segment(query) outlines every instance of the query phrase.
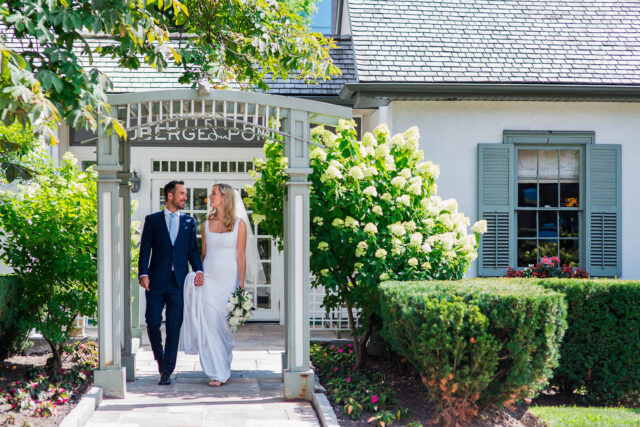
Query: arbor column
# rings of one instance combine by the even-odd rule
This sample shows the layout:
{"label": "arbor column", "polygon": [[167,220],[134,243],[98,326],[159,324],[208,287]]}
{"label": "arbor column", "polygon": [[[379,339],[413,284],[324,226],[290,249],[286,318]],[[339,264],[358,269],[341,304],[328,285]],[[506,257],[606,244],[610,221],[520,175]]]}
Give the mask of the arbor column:
{"label": "arbor column", "polygon": [[123,340],[123,262],[121,229],[123,225],[122,210],[120,195],[120,181],[118,174],[121,170],[119,155],[119,141],[115,132],[107,137],[103,125],[98,124],[97,167],[98,177],[97,184],[98,202],[98,299],[99,367],[94,373],[94,384],[103,388],[105,397],[124,398],[126,390],[125,370],[121,365],[121,344]]}
{"label": "arbor column", "polygon": [[287,353],[284,374],[284,398],[311,400],[315,383],[313,371],[309,368],[309,292],[310,284],[309,261],[309,235],[310,229],[309,210],[310,184],[307,178],[312,171],[309,166],[309,121],[307,112],[292,110],[288,125],[292,138],[285,138],[285,155],[288,156],[289,166],[286,172],[290,178],[287,184],[287,202],[284,206],[285,245],[286,273],[285,277],[286,297],[286,347]]}
{"label": "arbor column", "polygon": [[119,190],[119,194],[121,209],[120,216],[122,220],[121,234],[123,281],[123,341],[121,357],[122,365],[126,370],[126,377],[127,381],[135,381],[135,353],[139,346],[139,338],[134,338],[133,333],[133,320],[132,305],[134,300],[131,267],[131,205],[130,180],[131,176],[130,169],[130,144],[125,142],[120,145],[120,162],[122,166],[122,170],[118,175],[120,181]]}

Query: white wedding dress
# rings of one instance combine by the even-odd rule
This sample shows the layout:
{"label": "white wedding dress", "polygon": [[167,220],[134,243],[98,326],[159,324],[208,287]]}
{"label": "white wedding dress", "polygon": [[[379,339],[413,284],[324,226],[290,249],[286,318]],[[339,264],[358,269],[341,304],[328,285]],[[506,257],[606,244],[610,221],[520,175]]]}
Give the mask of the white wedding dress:
{"label": "white wedding dress", "polygon": [[230,378],[230,370],[234,345],[233,334],[228,323],[226,305],[238,285],[238,270],[236,256],[236,251],[240,218],[238,217],[231,232],[215,233],[209,231],[208,220],[205,224],[206,252],[203,262],[204,274],[204,285],[197,288],[194,283],[195,273],[189,273],[184,284],[184,315],[180,338],[180,349],[189,354],[199,354],[202,369],[211,380],[218,380],[224,383]]}

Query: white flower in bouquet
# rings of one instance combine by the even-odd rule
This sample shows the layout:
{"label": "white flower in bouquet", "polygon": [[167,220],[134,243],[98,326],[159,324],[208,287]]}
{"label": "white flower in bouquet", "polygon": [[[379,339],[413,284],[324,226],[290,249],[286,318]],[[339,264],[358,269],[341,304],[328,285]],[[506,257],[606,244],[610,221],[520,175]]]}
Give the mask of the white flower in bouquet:
{"label": "white flower in bouquet", "polygon": [[483,234],[487,232],[487,221],[485,220],[480,220],[476,222],[475,222],[471,228],[471,231],[478,233]]}
{"label": "white flower in bouquet", "polygon": [[235,306],[233,303],[229,302],[228,304],[227,302],[226,309],[228,312],[232,312],[234,310]]}
{"label": "white flower in bouquet", "polygon": [[233,312],[234,317],[242,317],[243,315],[244,314],[242,309],[240,308],[236,308]]}
{"label": "white flower in bouquet", "polygon": [[229,320],[229,325],[232,327],[237,327],[239,323],[239,320],[235,317],[231,317]]}
{"label": "white flower in bouquet", "polygon": [[251,309],[253,304],[252,303],[250,299],[248,299],[243,302],[242,307],[245,310],[249,310]]}

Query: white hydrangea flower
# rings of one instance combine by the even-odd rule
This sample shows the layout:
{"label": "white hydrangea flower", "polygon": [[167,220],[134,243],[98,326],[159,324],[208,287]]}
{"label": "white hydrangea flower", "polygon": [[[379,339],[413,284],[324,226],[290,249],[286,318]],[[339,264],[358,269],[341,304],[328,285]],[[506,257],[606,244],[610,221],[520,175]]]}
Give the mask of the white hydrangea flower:
{"label": "white hydrangea flower", "polygon": [[382,259],[386,258],[387,254],[387,252],[385,249],[379,248],[381,249],[376,250],[375,255],[376,258]]}
{"label": "white hydrangea flower", "polygon": [[349,170],[348,174],[353,178],[357,180],[364,178],[364,174],[362,170],[359,166],[354,166]]}
{"label": "white hydrangea flower", "polygon": [[323,135],[325,131],[324,125],[319,125],[312,128],[311,129],[311,134],[314,135]]}
{"label": "white hydrangea flower", "polygon": [[411,266],[416,267],[419,263],[417,259],[418,258],[412,257],[406,262]]}
{"label": "white hydrangea flower", "polygon": [[431,268],[431,266],[430,262],[426,261],[420,266],[425,270],[430,270]]}
{"label": "white hydrangea flower", "polygon": [[363,191],[364,194],[372,197],[376,197],[378,195],[377,191],[375,187],[371,185],[371,186],[366,187]]}
{"label": "white hydrangea flower", "polygon": [[320,242],[317,247],[320,251],[328,251],[329,247],[328,243],[326,242]]}
{"label": "white hydrangea flower", "polygon": [[66,162],[67,162],[73,166],[77,165],[78,163],[78,158],[74,156],[74,155],[72,152],[68,151],[67,152],[66,151],[62,157],[62,159]]}
{"label": "white hydrangea flower", "polygon": [[434,219],[432,218],[426,218],[421,222],[428,228],[433,228],[435,224]]}
{"label": "white hydrangea flower", "polygon": [[417,232],[416,233],[412,233],[409,237],[410,245],[418,247],[421,246],[423,240],[423,236],[421,233]]}
{"label": "white hydrangea flower", "polygon": [[390,149],[388,144],[384,143],[376,147],[374,154],[376,158],[380,158],[380,159],[388,157],[390,154]]}
{"label": "white hydrangea flower", "polygon": [[375,150],[373,146],[365,146],[363,149],[364,154],[369,157],[374,157],[375,155]]}
{"label": "white hydrangea flower", "polygon": [[401,240],[396,237],[393,237],[391,240],[392,245],[396,246],[400,246],[404,243]]}
{"label": "white hydrangea flower", "polygon": [[446,251],[450,251],[453,247],[455,243],[455,237],[451,234],[453,233],[444,233],[438,236],[438,240],[441,244],[442,245],[444,250]]}
{"label": "white hydrangea flower", "polygon": [[487,226],[487,221],[483,219],[483,220],[476,221],[471,228],[471,231],[482,234],[486,233],[488,225]]}
{"label": "white hydrangea flower", "polygon": [[281,167],[286,169],[288,166],[288,158],[286,157],[282,157],[280,160],[280,165]]}
{"label": "white hydrangea flower", "polygon": [[351,130],[355,129],[355,121],[351,119],[346,120],[344,119],[339,119],[336,129],[337,132],[342,132],[342,130]]}
{"label": "white hydrangea flower", "polygon": [[412,184],[407,188],[407,192],[408,192],[415,195],[421,195],[422,191],[422,186],[419,184]]}
{"label": "white hydrangea flower", "polygon": [[378,215],[382,215],[383,213],[383,212],[382,208],[378,205],[377,205],[372,208],[372,212]]}
{"label": "white hydrangea flower", "polygon": [[401,223],[393,223],[395,224],[390,224],[388,227],[391,233],[396,236],[403,236],[407,233],[404,227]]}
{"label": "white hydrangea flower", "polygon": [[414,138],[419,138],[420,134],[419,133],[419,128],[416,126],[412,126],[404,132],[403,136],[405,139]]}
{"label": "white hydrangea flower", "polygon": [[399,175],[405,178],[405,179],[409,179],[411,176],[411,170],[408,168],[403,168],[399,173]]}
{"label": "white hydrangea flower", "polygon": [[458,205],[456,200],[452,198],[442,201],[441,204],[441,210],[447,211],[453,214],[457,214]]}
{"label": "white hydrangea flower", "polygon": [[372,223],[367,223],[364,228],[364,232],[371,235],[379,233],[376,225]]}
{"label": "white hydrangea flower", "polygon": [[405,148],[414,151],[418,151],[419,143],[419,139],[416,137],[413,137],[409,138],[405,138]]}
{"label": "white hydrangea flower", "polygon": [[326,172],[326,176],[332,179],[342,179],[343,177],[342,173],[339,170],[339,169],[334,166],[330,165],[327,169]]}
{"label": "white hydrangea flower", "polygon": [[332,222],[332,226],[337,227],[342,227],[344,225],[344,221],[343,220],[339,218],[335,218]]}
{"label": "white hydrangea flower", "polygon": [[374,130],[374,135],[378,138],[382,137],[386,139],[387,138],[389,137],[390,133],[390,132],[387,125],[383,123],[383,124],[378,125]]}
{"label": "white hydrangea flower", "polygon": [[359,226],[359,222],[353,218],[349,216],[348,215],[345,219],[344,223],[346,227],[355,228]]}
{"label": "white hydrangea flower", "polygon": [[397,202],[406,206],[410,206],[411,205],[411,201],[410,196],[405,194],[397,198],[396,199]]}
{"label": "white hydrangea flower", "polygon": [[317,159],[322,161],[326,161],[327,154],[326,154],[325,150],[319,147],[316,147],[310,154],[310,158],[313,159]]}
{"label": "white hydrangea flower", "polygon": [[396,166],[394,157],[390,155],[385,158],[385,167],[390,171],[394,171],[396,170]]}
{"label": "white hydrangea flower", "polygon": [[257,225],[263,221],[266,220],[266,216],[261,214],[256,213],[252,213],[252,218],[254,225]]}
{"label": "white hydrangea flower", "polygon": [[365,132],[364,136],[363,137],[362,142],[365,147],[369,147],[374,146],[378,143],[377,142],[373,134],[369,132]]}
{"label": "white hydrangea flower", "polygon": [[359,242],[356,248],[355,255],[356,257],[360,257],[363,256],[368,248],[368,246],[367,242],[363,241],[362,241],[360,242]]}
{"label": "white hydrangea flower", "polygon": [[475,235],[469,235],[462,237],[458,242],[459,245],[462,246],[463,250],[468,253],[475,251],[476,239]]}
{"label": "white hydrangea flower", "polygon": [[323,136],[323,139],[326,146],[330,148],[333,148],[337,146],[337,136],[332,133],[328,131],[326,131]]}
{"label": "white hydrangea flower", "polygon": [[321,217],[317,216],[313,218],[313,223],[315,223],[321,226],[324,224],[324,219]]}
{"label": "white hydrangea flower", "polygon": [[397,177],[392,178],[391,183],[394,187],[396,187],[400,188],[404,187],[406,183],[406,179],[404,177],[400,176],[395,176]]}
{"label": "white hydrangea flower", "polygon": [[383,280],[384,281],[389,279],[390,277],[388,273],[384,273],[380,275],[380,280]]}
{"label": "white hydrangea flower", "polygon": [[354,267],[356,270],[360,269],[364,267],[364,264],[360,262],[356,262],[355,264],[354,262]]}
{"label": "white hydrangea flower", "polygon": [[438,165],[432,164],[434,163],[430,161],[426,161],[417,165],[417,169],[422,173],[424,173],[434,178],[435,179],[437,179],[440,173],[440,169]]}
{"label": "white hydrangea flower", "polygon": [[403,254],[405,250],[404,247],[400,246],[394,246],[391,251],[392,253],[392,255],[398,256]]}
{"label": "white hydrangea flower", "polygon": [[335,159],[334,159],[329,162],[329,166],[331,166],[335,167],[335,168],[340,170],[344,168],[344,165],[337,160]]}
{"label": "white hydrangea flower", "polygon": [[422,186],[423,181],[422,177],[418,176],[416,176],[409,179],[409,184],[413,185],[418,184],[416,185]]}
{"label": "white hydrangea flower", "polygon": [[329,272],[329,269],[325,269],[327,268],[320,270],[320,274],[323,276],[328,276]]}
{"label": "white hydrangea flower", "polygon": [[381,196],[381,199],[385,201],[390,202],[392,201],[392,197],[390,193],[386,192]]}
{"label": "white hydrangea flower", "polygon": [[453,227],[453,222],[451,218],[451,214],[445,213],[438,216],[437,219],[440,223],[444,225],[446,229],[452,229]]}
{"label": "white hydrangea flower", "polygon": [[401,148],[404,147],[405,143],[405,141],[402,134],[396,134],[391,138],[390,143],[393,146]]}
{"label": "white hydrangea flower", "polygon": [[427,240],[426,243],[425,241],[421,247],[421,248],[424,253],[428,253],[432,251],[432,246]]}
{"label": "white hydrangea flower", "polygon": [[404,222],[402,223],[406,230],[410,231],[411,232],[416,230],[417,226],[415,222],[416,221],[411,220],[410,221]]}
{"label": "white hydrangea flower", "polygon": [[420,161],[424,160],[424,152],[423,150],[415,149],[413,151],[413,157],[414,161],[422,162]]}

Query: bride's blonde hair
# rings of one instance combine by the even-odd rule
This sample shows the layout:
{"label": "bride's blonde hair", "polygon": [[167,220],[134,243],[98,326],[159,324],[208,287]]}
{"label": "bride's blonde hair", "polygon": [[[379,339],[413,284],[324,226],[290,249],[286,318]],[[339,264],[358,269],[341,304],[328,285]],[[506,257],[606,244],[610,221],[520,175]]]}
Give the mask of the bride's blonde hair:
{"label": "bride's blonde hair", "polygon": [[[236,216],[235,198],[234,196],[233,189],[230,185],[223,183],[218,183],[213,186],[213,188],[217,187],[223,197],[223,225],[225,230],[231,231],[235,222]],[[214,220],[217,213],[217,209],[213,207],[207,218],[209,220]]]}

